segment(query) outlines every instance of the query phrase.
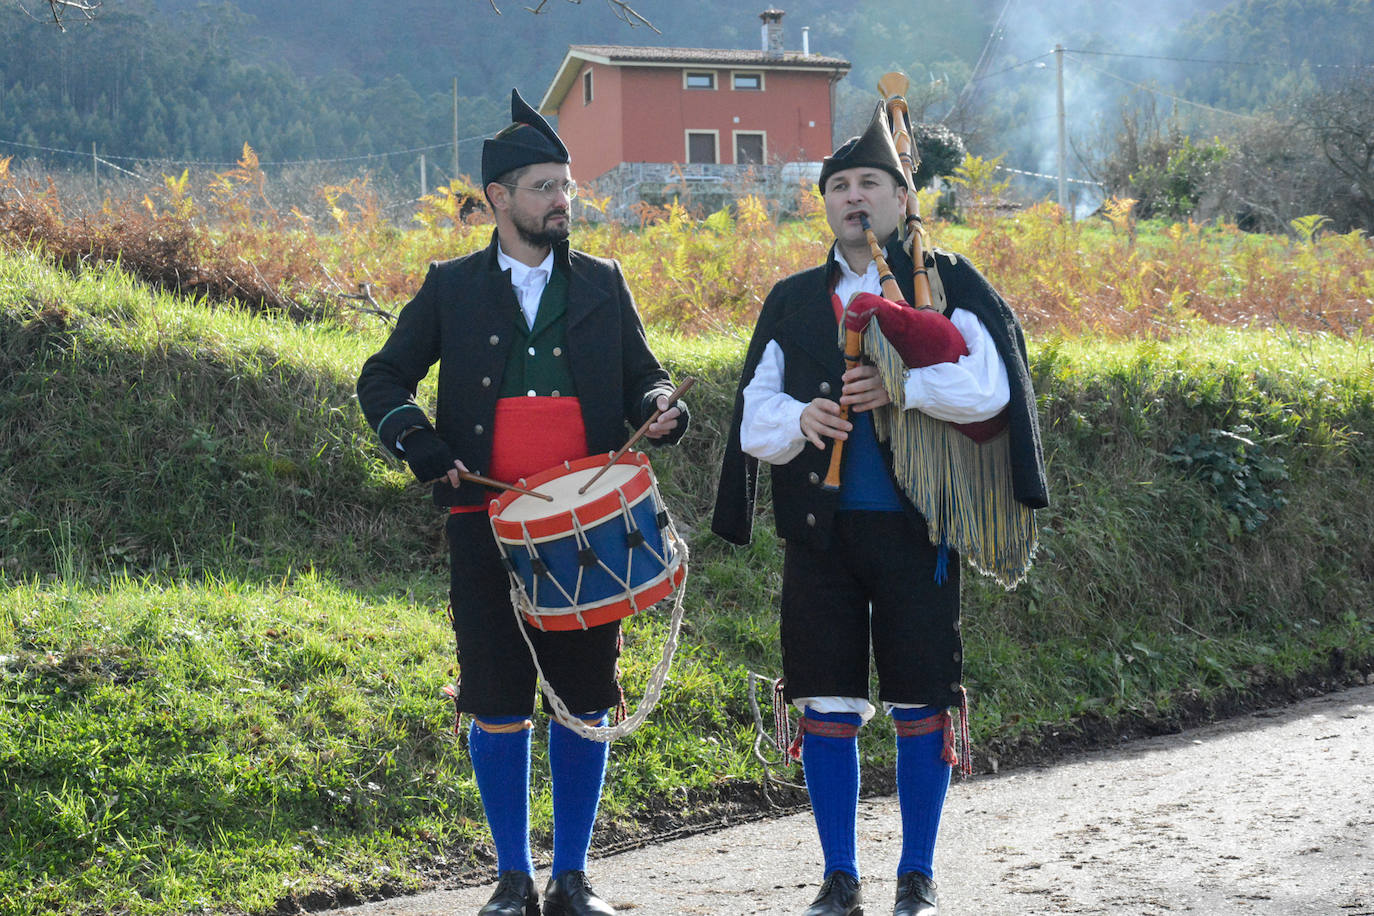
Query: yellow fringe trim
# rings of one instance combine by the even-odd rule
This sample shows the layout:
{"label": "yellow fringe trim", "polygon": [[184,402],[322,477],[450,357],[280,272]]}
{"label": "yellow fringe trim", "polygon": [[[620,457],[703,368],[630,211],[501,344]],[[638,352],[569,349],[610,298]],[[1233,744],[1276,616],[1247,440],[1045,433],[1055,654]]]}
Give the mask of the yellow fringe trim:
{"label": "yellow fringe trim", "polygon": [[[877,439],[891,444],[896,481],[927,521],[932,545],[945,541],[984,574],[1011,590],[1025,578],[1036,553],[1038,537],[1033,511],[1015,499],[1010,458],[1010,436],[1007,430],[980,445],[949,424],[903,404],[907,366],[890,342],[882,335],[878,321],[871,321],[863,335],[862,351],[877,368],[892,404],[872,411]],[[936,269],[929,272],[936,309],[945,310],[945,294]],[[840,322],[840,345],[843,349],[844,323]],[[952,261],[956,257],[940,250]]]}

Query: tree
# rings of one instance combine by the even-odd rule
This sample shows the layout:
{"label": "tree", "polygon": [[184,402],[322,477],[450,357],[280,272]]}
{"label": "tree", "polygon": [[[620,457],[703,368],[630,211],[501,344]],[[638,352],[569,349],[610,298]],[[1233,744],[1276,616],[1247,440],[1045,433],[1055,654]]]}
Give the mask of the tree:
{"label": "tree", "polygon": [[[65,32],[65,23],[70,15],[77,15],[86,20],[93,20],[96,13],[102,5],[103,0],[42,0],[48,5],[48,14],[41,16],[35,15],[28,7],[34,0],[15,0],[16,5],[26,14],[35,19],[45,19],[50,15],[54,25]],[[605,0],[616,17],[631,27],[644,26],[660,34],[660,30],[648,19],[632,7],[628,0]],[[536,6],[524,8],[536,16],[546,11],[549,0],[539,0]],[[495,0],[485,0],[498,15],[502,12]],[[583,0],[567,0],[567,2],[580,5]]]}
{"label": "tree", "polygon": [[[627,0],[606,0],[607,4],[612,10],[618,19],[633,27],[640,25],[646,26],[657,33],[662,34],[650,21],[631,7]],[[540,0],[535,7],[525,7],[528,12],[537,15],[543,13],[547,6],[549,0]],[[492,9],[500,14],[500,10],[497,6],[495,0],[487,0]],[[567,2],[580,5],[581,0],[567,0]]]}
{"label": "tree", "polygon": [[1146,164],[1130,176],[1131,192],[1141,204],[1137,212],[1144,216],[1161,216],[1177,220],[1192,216],[1196,211],[1203,196],[1211,187],[1213,179],[1228,154],[1228,149],[1218,141],[1195,144],[1190,136],[1175,137],[1170,147],[1162,151],[1165,161]]}
{"label": "tree", "polygon": [[937,123],[922,123],[913,125],[914,141],[921,160],[914,175],[914,182],[917,188],[926,187],[934,178],[948,176],[954,173],[964,160],[966,152],[962,139],[949,128]]}
{"label": "tree", "polygon": [[[1334,90],[1318,93],[1308,99],[1299,110],[1296,120],[1311,133],[1326,161],[1349,185],[1346,202],[1358,216],[1363,229],[1374,229],[1374,78],[1366,76]],[[1326,213],[1337,222],[1341,222],[1338,214]]]}
{"label": "tree", "polygon": [[1219,139],[1196,143],[1175,115],[1166,119],[1159,113],[1152,96],[1146,96],[1137,105],[1124,105],[1120,111],[1120,123],[1114,135],[1100,141],[1097,151],[1080,155],[1080,160],[1095,180],[1101,183],[1107,196],[1137,200],[1136,214],[1144,218],[1182,219],[1196,215],[1205,196],[1215,188],[1218,176],[1231,151]]}
{"label": "tree", "polygon": [[1329,89],[1341,81],[1343,73],[1368,66],[1368,36],[1374,32],[1374,4],[1363,0],[1234,0],[1207,14],[1197,16],[1181,30],[1173,50],[1178,57],[1249,62],[1218,73],[1218,78],[1209,82],[1198,81],[1189,97],[1232,110],[1261,108],[1278,102],[1292,86],[1291,78],[1306,70],[1303,82]]}
{"label": "tree", "polygon": [[1312,136],[1294,121],[1291,112],[1271,111],[1248,124],[1230,139],[1231,156],[1224,162],[1216,183],[1221,211],[1230,215],[1243,230],[1288,233],[1294,219],[1313,214],[1331,217],[1331,228],[1345,232],[1356,224],[1348,205],[1349,183],[1340,177],[1315,147]]}
{"label": "tree", "polygon": [[[52,20],[59,30],[65,31],[65,22],[68,16],[75,14],[86,20],[94,20],[96,12],[102,5],[101,0],[46,0]],[[18,7],[26,14],[35,19],[45,19],[48,17],[35,15],[22,0],[17,0]]]}

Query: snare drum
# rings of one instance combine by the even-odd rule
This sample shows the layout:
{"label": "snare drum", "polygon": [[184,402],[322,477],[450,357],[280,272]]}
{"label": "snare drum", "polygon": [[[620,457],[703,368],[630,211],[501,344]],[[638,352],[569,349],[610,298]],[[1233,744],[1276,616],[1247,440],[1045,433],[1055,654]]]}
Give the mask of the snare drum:
{"label": "snare drum", "polygon": [[512,598],[529,624],[544,631],[584,629],[628,617],[669,595],[687,576],[680,539],[665,509],[647,455],[627,451],[584,495],[577,492],[606,465],[610,455],[596,455],[568,462],[519,481],[519,486],[552,497],[552,502],[509,490],[489,504],[489,516],[496,541],[512,583]]}

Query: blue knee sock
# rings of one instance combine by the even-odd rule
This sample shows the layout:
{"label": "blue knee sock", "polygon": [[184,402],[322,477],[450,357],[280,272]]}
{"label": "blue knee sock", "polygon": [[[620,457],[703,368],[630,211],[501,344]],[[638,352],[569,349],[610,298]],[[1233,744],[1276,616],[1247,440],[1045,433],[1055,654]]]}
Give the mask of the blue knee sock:
{"label": "blue knee sock", "polygon": [[818,713],[808,710],[804,713],[806,718],[814,721],[853,725],[856,733],[847,737],[834,737],[808,732],[803,738],[801,755],[806,783],[825,861],[825,876],[837,870],[846,871],[857,879],[860,875],[857,864],[856,817],[860,782],[857,728],[862,722],[860,715],[848,713]]}
{"label": "blue knee sock", "polygon": [[[529,840],[529,784],[531,729],[505,733],[488,733],[474,723],[468,734],[469,752],[483,805],[496,849],[498,873],[512,870],[534,873]],[[503,725],[525,721],[527,716],[492,716],[481,718],[487,725]]]}
{"label": "blue knee sock", "polygon": [[[554,842],[552,872],[554,878],[568,870],[584,871],[604,779],[610,744],[585,738],[551,719],[549,729],[549,752],[554,823]],[[581,717],[588,720],[595,716],[597,725],[605,725],[604,711]]]}
{"label": "blue knee sock", "polygon": [[[941,728],[927,734],[897,737],[897,782],[903,834],[902,851],[897,870],[899,876],[915,870],[933,878],[933,856],[944,802],[950,779],[951,767],[943,758],[944,734]],[[899,721],[918,721],[943,713],[943,708],[926,706],[918,708],[896,708],[891,711],[893,719]]]}

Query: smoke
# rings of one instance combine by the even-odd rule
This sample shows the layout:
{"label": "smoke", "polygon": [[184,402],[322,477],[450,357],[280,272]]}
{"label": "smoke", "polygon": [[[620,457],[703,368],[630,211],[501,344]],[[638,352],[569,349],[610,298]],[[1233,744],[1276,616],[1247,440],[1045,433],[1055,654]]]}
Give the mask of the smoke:
{"label": "smoke", "polygon": [[[1057,81],[1061,60],[1067,146],[1065,175],[1075,211],[1089,212],[1101,202],[1102,190],[1090,182],[1093,156],[1099,154],[1121,123],[1121,110],[1154,101],[1157,110],[1169,112],[1197,72],[1198,64],[1179,61],[1183,27],[1229,4],[1227,0],[1158,0],[1150,4],[1113,0],[1008,0],[1001,24],[987,42],[982,67],[946,117],[954,123],[981,124],[969,146],[985,158],[1000,154],[1016,189],[1033,197],[1055,196],[1058,167]],[[1181,117],[1194,114],[1179,108]]]}

